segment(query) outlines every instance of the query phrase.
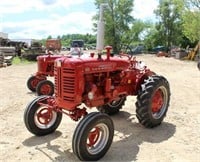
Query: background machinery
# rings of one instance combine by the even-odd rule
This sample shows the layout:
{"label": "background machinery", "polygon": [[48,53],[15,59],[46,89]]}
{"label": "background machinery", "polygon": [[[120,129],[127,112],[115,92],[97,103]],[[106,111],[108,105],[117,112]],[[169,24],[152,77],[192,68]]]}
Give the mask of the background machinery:
{"label": "background machinery", "polygon": [[54,85],[52,81],[48,80],[47,81],[47,77],[53,77],[54,75],[54,60],[60,57],[63,57],[60,55],[52,55],[51,50],[50,52],[49,50],[47,55],[42,55],[37,57],[37,64],[38,68],[36,73],[29,77],[27,81],[27,85],[28,89],[32,91],[37,93],[37,95],[53,95],[54,93]]}

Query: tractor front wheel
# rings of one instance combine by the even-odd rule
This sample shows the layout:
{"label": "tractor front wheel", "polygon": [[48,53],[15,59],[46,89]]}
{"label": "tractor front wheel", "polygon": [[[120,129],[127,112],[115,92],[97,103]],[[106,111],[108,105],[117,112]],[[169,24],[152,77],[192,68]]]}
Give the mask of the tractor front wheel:
{"label": "tractor front wheel", "polygon": [[54,93],[54,85],[51,81],[47,80],[42,80],[44,81],[40,81],[37,86],[36,88],[36,92],[38,96],[43,95],[47,95],[52,96]]}
{"label": "tractor front wheel", "polygon": [[55,131],[59,125],[62,119],[62,114],[63,113],[54,111],[53,109],[48,107],[47,102],[48,96],[40,96],[36,98],[33,101],[28,104],[25,110],[24,115],[24,122],[27,129],[32,133],[38,136],[46,135],[51,133]]}
{"label": "tractor front wheel", "polygon": [[72,145],[73,147],[73,151],[81,161],[96,161],[103,157],[106,153],[110,147],[112,143],[114,132],[114,126],[112,121],[110,117],[106,114],[97,112],[94,112],[87,115],[80,121],[75,130],[73,137]]}
{"label": "tractor front wheel", "polygon": [[170,90],[168,81],[164,78],[164,77],[156,75],[152,75],[154,76],[151,76],[146,80],[143,82],[145,83],[140,86],[142,87],[137,97],[136,108],[136,116],[141,124],[148,128],[152,128],[156,126],[160,125],[166,115],[169,106],[170,96]]}
{"label": "tractor front wheel", "polygon": [[[28,89],[32,91],[33,92],[37,91],[36,90],[36,88],[39,82],[43,80],[41,79],[40,79],[35,76],[33,76],[29,77],[29,79],[27,81],[27,85]],[[44,79],[45,79],[45,78],[44,77]]]}
{"label": "tractor front wheel", "polygon": [[112,102],[102,106],[97,107],[97,108],[100,112],[105,113],[109,115],[112,115],[117,114],[124,104],[126,100],[126,97],[123,97],[118,100],[114,101],[112,101]]}

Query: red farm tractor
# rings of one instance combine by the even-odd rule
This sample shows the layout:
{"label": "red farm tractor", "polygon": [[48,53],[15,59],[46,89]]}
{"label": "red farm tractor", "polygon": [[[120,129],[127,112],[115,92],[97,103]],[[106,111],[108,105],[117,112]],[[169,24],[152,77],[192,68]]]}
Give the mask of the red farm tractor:
{"label": "red farm tractor", "polygon": [[[161,124],[168,110],[170,99],[170,89],[168,81],[162,76],[158,75],[146,67],[143,63],[128,55],[111,56],[110,53],[111,48],[109,45],[106,49],[106,58],[101,57],[101,54],[97,57],[92,55],[86,58],[76,57],[60,57],[54,61],[55,96],[39,96],[29,103],[26,108],[24,114],[24,121],[27,129],[35,135],[40,136],[49,134],[55,131],[58,127],[62,119],[62,114],[65,114],[75,121],[81,119],[74,132],[72,143],[72,149],[76,156],[81,160],[88,161],[90,160],[95,161],[103,157],[111,146],[114,134],[114,125],[112,120],[109,115],[117,114],[124,104],[127,96],[137,96],[137,100],[135,104],[136,108],[136,116],[139,121],[144,127],[151,128],[155,127]],[[88,114],[87,108],[92,108],[96,107],[99,112],[93,112]],[[43,75],[41,78],[46,79]]]}
{"label": "red farm tractor", "polygon": [[37,93],[37,95],[53,95],[54,93],[54,84],[49,80],[47,80],[47,77],[51,77],[54,76],[54,60],[63,56],[59,55],[52,55],[50,51],[49,50],[48,55],[42,55],[37,57],[37,59],[38,71],[30,77],[29,78],[27,81],[27,85],[28,89],[32,91]]}

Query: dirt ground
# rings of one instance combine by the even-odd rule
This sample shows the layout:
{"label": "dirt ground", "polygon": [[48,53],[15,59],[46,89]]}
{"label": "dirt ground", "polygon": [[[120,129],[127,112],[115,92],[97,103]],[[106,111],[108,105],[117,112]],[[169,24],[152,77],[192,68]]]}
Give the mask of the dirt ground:
{"label": "dirt ground", "polygon": [[[108,152],[100,161],[111,161],[115,162],[120,161],[133,161],[142,162],[146,161],[159,162],[195,162],[200,161],[200,71],[197,69],[196,62],[184,61],[177,60],[173,58],[157,57],[153,55],[139,55],[136,59],[144,61],[149,68],[157,73],[166,77],[170,83],[171,93],[171,97],[170,106],[166,117],[161,125],[153,129],[147,129],[139,124],[135,114],[135,105],[136,97],[129,97],[120,113],[112,117],[115,127],[115,133],[113,142]],[[30,133],[25,127],[23,120],[24,109],[26,105],[37,96],[26,88],[26,82],[29,76],[36,71],[37,65],[35,63],[24,65],[14,65],[4,68],[0,68],[0,161],[41,161],[45,162],[58,161],[79,161],[72,151],[72,140],[73,132],[78,122],[73,121],[68,117],[63,115],[63,120],[55,133],[41,137],[37,137]],[[95,109],[91,111],[97,111]]]}

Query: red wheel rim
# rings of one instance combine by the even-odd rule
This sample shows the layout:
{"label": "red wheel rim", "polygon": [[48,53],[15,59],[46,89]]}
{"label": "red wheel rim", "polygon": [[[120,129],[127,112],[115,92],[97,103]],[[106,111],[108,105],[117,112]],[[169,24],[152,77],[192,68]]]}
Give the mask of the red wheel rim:
{"label": "red wheel rim", "polygon": [[94,146],[98,140],[100,135],[100,129],[97,127],[96,127],[92,129],[93,130],[89,132],[87,146],[90,147]]}
{"label": "red wheel rim", "polygon": [[36,78],[31,81],[31,85],[33,88],[37,88],[36,87],[40,80]]}
{"label": "red wheel rim", "polygon": [[51,109],[45,108],[41,109],[40,111],[38,111],[37,115],[37,119],[40,124],[45,125],[49,124],[49,122],[51,122],[53,116],[52,111],[49,110]]}
{"label": "red wheel rim", "polygon": [[162,92],[159,88],[155,93],[152,99],[152,112],[155,113],[159,112],[161,109],[164,103],[164,97]]}
{"label": "red wheel rim", "polygon": [[42,85],[40,91],[43,95],[47,95],[50,94],[51,90],[51,86],[47,84],[43,84],[45,85]]}

